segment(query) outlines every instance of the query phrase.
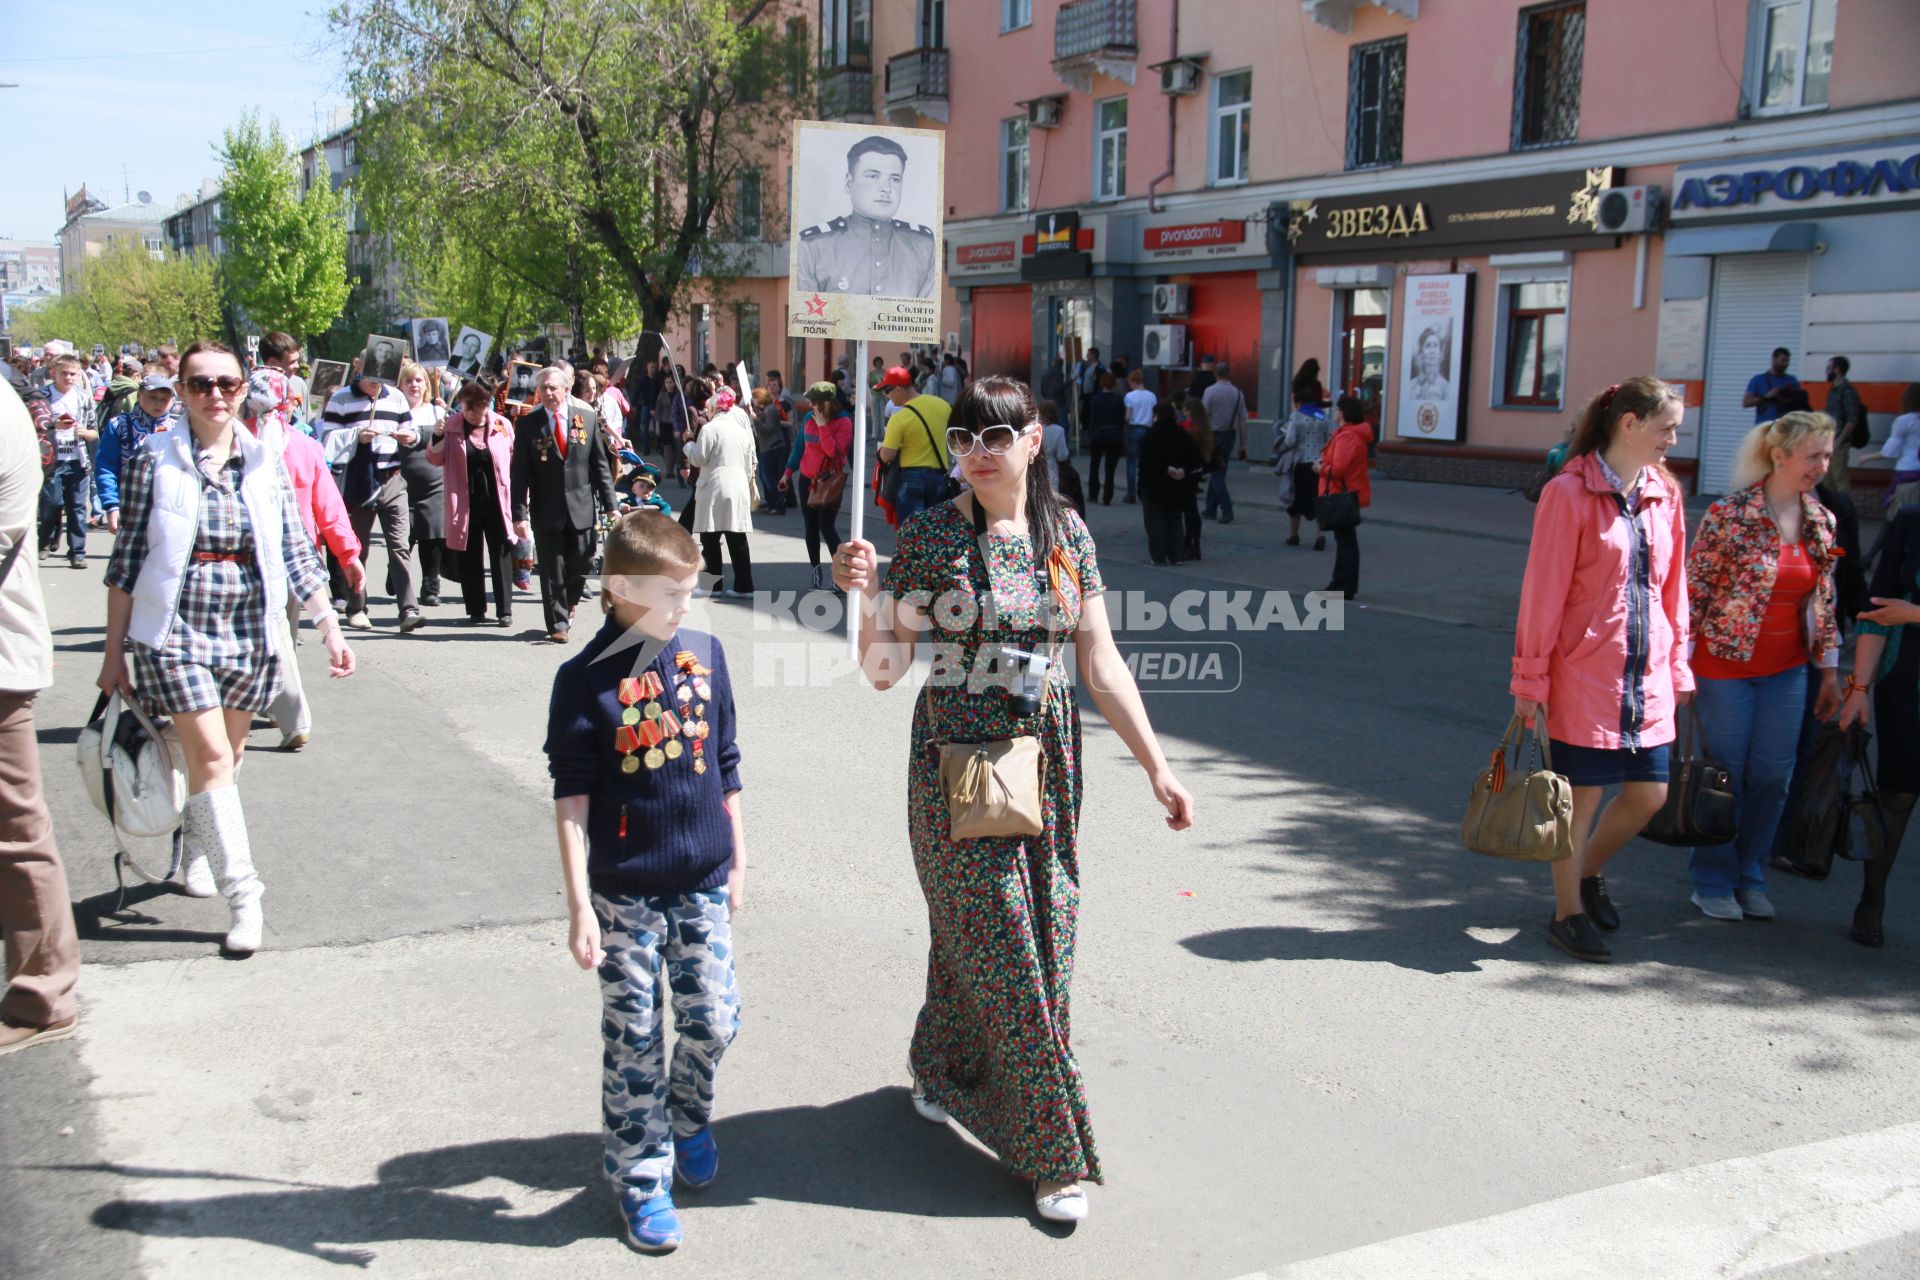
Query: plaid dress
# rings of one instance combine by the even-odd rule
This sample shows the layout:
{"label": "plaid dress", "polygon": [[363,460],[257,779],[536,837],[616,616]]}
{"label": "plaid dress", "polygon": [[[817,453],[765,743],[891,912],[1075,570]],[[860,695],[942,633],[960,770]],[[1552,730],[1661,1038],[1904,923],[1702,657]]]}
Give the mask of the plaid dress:
{"label": "plaid dress", "polygon": [[[161,647],[132,643],[135,686],[164,713],[169,715],[218,708],[265,712],[280,688],[282,671],[268,635],[267,609],[281,604],[267,601],[262,576],[254,558],[254,533],[240,490],[245,463],[237,449],[222,467],[214,468],[206,450],[195,449],[202,493],[194,552],[184,567],[174,620]],[[156,451],[146,448],[133,457],[122,491],[122,526],[109,561],[106,584],[131,593],[145,565]],[[327,577],[300,519],[298,502],[283,466],[275,459],[281,495],[282,543],[290,589],[300,600],[327,586]],[[242,560],[198,560],[199,553],[241,556]]]}

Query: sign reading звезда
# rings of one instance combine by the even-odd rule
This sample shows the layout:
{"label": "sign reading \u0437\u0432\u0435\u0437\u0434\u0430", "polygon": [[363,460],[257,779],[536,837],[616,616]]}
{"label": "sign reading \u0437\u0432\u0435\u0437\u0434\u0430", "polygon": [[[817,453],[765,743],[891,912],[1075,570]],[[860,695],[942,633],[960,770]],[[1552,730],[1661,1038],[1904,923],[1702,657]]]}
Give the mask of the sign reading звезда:
{"label": "sign reading \u0437\u0432\u0435\u0437\u0434\u0430", "polygon": [[1295,254],[1412,249],[1496,241],[1563,239],[1592,231],[1598,193],[1615,183],[1615,171],[1611,165],[1571,173],[1413,189],[1370,195],[1292,201],[1286,232]]}
{"label": "sign reading \u0437\u0432\u0435\u0437\u0434\u0430", "polygon": [[1675,173],[1671,217],[1675,223],[1710,218],[1920,201],[1920,141],[1910,140],[1878,147],[1857,147],[1680,167]]}

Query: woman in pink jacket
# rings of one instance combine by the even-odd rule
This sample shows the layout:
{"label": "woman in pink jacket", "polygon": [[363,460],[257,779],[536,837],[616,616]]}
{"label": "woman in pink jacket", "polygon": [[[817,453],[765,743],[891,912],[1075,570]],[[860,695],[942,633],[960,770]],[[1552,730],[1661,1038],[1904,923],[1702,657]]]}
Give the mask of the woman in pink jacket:
{"label": "woman in pink jacket", "polygon": [[[1552,867],[1557,909],[1547,928],[1551,943],[1578,959],[1599,962],[1612,957],[1599,932],[1617,930],[1620,921],[1601,872],[1609,858],[1640,831],[1665,800],[1676,707],[1690,698],[1694,682],[1686,659],[1689,618],[1685,563],[1685,513],[1680,488],[1661,463],[1676,438],[1683,407],[1678,388],[1644,375],[1605,390],[1588,405],[1574,431],[1568,464],[1541,491],[1519,609],[1511,685],[1516,711],[1530,726],[1544,708],[1555,769],[1573,784],[1572,856]],[[1602,810],[1603,788],[1617,783],[1622,791]]]}
{"label": "woman in pink jacket", "polygon": [[447,549],[455,554],[468,622],[476,626],[486,623],[486,578],[491,575],[497,626],[510,628],[513,599],[511,521],[509,498],[514,435],[511,423],[490,407],[494,388],[488,378],[477,378],[464,383],[455,397],[455,411],[435,430],[426,452],[427,461],[444,469],[445,537]]}

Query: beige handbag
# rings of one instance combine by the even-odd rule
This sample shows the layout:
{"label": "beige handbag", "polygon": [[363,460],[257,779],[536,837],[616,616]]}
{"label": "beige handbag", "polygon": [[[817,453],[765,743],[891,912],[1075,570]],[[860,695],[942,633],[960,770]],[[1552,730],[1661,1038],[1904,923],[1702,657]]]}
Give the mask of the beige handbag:
{"label": "beige handbag", "polygon": [[1473,852],[1504,859],[1550,863],[1564,860],[1572,855],[1571,826],[1572,801],[1570,781],[1552,770],[1551,754],[1541,724],[1545,708],[1540,709],[1533,732],[1532,764],[1544,765],[1516,778],[1509,777],[1507,759],[1510,746],[1516,767],[1525,732],[1521,718],[1516,714],[1492,756],[1490,765],[1475,779],[1462,828],[1463,843]]}
{"label": "beige handbag", "polygon": [[[1043,784],[1047,761],[1038,737],[1025,735],[970,743],[939,741],[939,778],[948,803],[951,839],[958,841],[978,838],[1040,835],[1043,831]],[[1060,633],[1049,631],[1049,674],[1044,682],[1036,722],[1045,716],[1060,652]],[[1059,586],[1062,573],[1075,574],[1070,561],[1057,546],[1048,566],[1050,589],[1065,602]],[[984,522],[977,501],[974,505],[976,527],[984,534]]]}

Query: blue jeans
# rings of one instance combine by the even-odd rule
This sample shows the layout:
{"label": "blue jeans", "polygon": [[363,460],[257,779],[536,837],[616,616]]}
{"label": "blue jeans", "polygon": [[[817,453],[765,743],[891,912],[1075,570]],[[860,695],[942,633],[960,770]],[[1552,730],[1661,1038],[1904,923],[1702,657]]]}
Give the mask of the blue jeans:
{"label": "blue jeans", "polygon": [[1130,425],[1126,428],[1125,447],[1126,479],[1126,492],[1125,497],[1127,501],[1136,501],[1139,461],[1142,441],[1150,427]]}
{"label": "blue jeans", "polygon": [[789,494],[778,489],[778,483],[790,450],[786,448],[777,446],[759,453],[759,480],[763,503],[772,512],[784,512],[789,504]]}
{"label": "blue jeans", "polygon": [[1213,432],[1215,470],[1209,473],[1204,511],[1205,517],[1212,518],[1218,513],[1231,518],[1233,511],[1232,501],[1227,488],[1227,479],[1238,431]]}
{"label": "blue jeans", "polygon": [[58,535],[64,513],[67,538],[67,553],[70,558],[85,556],[87,531],[86,506],[90,474],[84,463],[79,461],[59,462],[43,487],[39,516],[39,546],[42,551],[50,550]]}
{"label": "blue jeans", "polygon": [[915,467],[903,469],[898,485],[896,511],[899,523],[903,528],[908,518],[946,501],[948,474],[940,468]]}
{"label": "blue jeans", "polygon": [[1736,839],[1726,844],[1693,848],[1688,871],[1700,897],[1731,897],[1736,890],[1765,890],[1765,870],[1792,777],[1805,705],[1808,668],[1801,664],[1777,675],[1751,679],[1699,679],[1695,700],[1711,753],[1728,767],[1739,826]]}

